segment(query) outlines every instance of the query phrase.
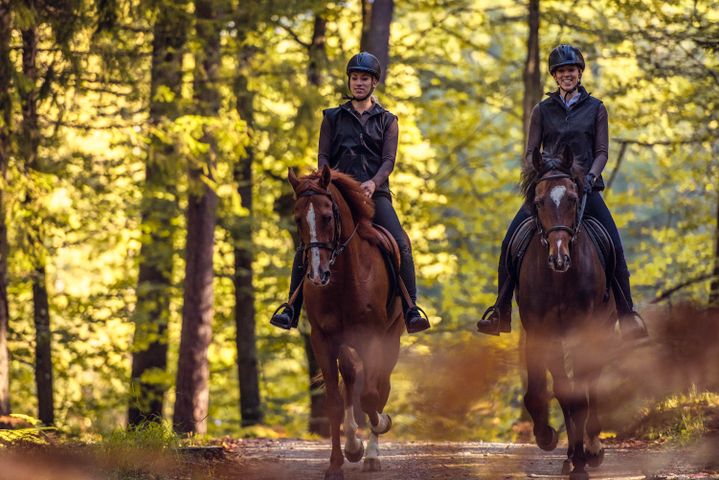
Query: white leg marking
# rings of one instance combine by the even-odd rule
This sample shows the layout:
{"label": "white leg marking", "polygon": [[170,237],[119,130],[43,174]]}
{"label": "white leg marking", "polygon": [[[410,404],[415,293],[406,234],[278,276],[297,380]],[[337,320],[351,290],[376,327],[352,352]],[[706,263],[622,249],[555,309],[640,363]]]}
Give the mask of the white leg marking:
{"label": "white leg marking", "polygon": [[345,451],[356,452],[361,448],[361,441],[356,435],[358,427],[355,419],[353,406],[349,406],[345,409],[344,422],[344,431],[346,439],[345,447]]}
{"label": "white leg marking", "polygon": [[558,208],[562,199],[566,192],[566,188],[567,187],[559,185],[561,186],[556,186],[552,189],[550,193],[550,197],[555,204],[557,208]]}
{"label": "white leg marking", "polygon": [[383,413],[382,413],[380,414],[379,415],[379,419],[378,424],[376,427],[372,427],[372,431],[384,432],[386,429],[389,423],[389,418],[387,414]]}
{"label": "white leg marking", "polygon": [[[307,214],[307,220],[310,232],[310,242],[317,242],[317,232],[315,214],[312,202],[310,205]],[[312,272],[316,275],[319,270],[320,262],[320,258],[319,249],[315,247],[310,249],[311,253]]]}
{"label": "white leg marking", "polygon": [[370,434],[369,439],[365,453],[365,459],[379,459],[379,451],[378,442],[379,438],[378,435],[371,431]]}
{"label": "white leg marking", "polygon": [[602,450],[603,446],[599,438],[595,437],[590,439],[586,443],[587,447],[587,451],[592,455],[596,455]]}

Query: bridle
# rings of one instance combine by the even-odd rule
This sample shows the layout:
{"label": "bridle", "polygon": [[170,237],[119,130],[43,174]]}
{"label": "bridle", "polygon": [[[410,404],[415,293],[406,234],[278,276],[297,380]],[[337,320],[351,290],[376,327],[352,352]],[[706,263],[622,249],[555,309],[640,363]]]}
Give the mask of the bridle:
{"label": "bridle", "polygon": [[356,232],[360,222],[356,224],[354,229],[348,238],[343,242],[341,242],[341,225],[338,206],[329,190],[318,190],[310,189],[298,194],[298,197],[310,197],[316,195],[320,195],[328,197],[332,203],[332,207],[334,223],[334,228],[333,237],[331,242],[311,242],[306,245],[301,245],[303,252],[303,263],[306,263],[308,252],[313,248],[317,248],[330,250],[331,254],[329,262],[330,267],[334,264],[337,258],[345,249],[352,239]]}
{"label": "bridle", "polygon": [[[547,247],[549,243],[548,238],[549,234],[555,231],[565,231],[569,233],[570,237],[570,245],[573,244],[580,229],[584,214],[588,192],[584,191],[575,218],[574,226],[570,227],[565,225],[555,225],[546,230],[545,231],[542,225],[538,213],[535,216],[536,226],[543,246]],[[544,181],[569,178],[567,179],[573,179],[573,177],[567,173],[561,172],[542,176],[536,183],[536,185]]]}

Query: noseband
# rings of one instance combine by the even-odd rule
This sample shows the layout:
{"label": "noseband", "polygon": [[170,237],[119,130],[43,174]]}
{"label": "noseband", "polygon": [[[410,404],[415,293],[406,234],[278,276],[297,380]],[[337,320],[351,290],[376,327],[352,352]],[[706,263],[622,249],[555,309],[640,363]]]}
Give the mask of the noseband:
{"label": "noseband", "polygon": [[[578,208],[575,220],[575,225],[571,227],[564,225],[556,225],[551,227],[545,231],[539,219],[539,215],[535,214],[537,229],[540,235],[541,242],[545,248],[549,244],[548,239],[548,235],[555,231],[565,231],[569,233],[570,237],[570,245],[573,244],[578,233],[581,225],[586,204],[587,196],[587,192],[583,192],[579,208]],[[537,184],[549,180],[563,179],[567,178],[572,180],[572,176],[566,173],[558,173],[554,174],[543,176],[535,183]]]}
{"label": "noseband", "polygon": [[306,263],[308,253],[311,248],[318,248],[332,251],[329,263],[330,268],[334,264],[337,258],[345,249],[353,237],[357,230],[359,223],[356,224],[354,229],[345,242],[341,242],[341,225],[338,206],[329,190],[313,190],[309,189],[299,194],[298,197],[310,197],[316,195],[328,196],[332,204],[334,227],[333,237],[331,242],[310,242],[309,244],[302,246],[303,250],[303,263]]}

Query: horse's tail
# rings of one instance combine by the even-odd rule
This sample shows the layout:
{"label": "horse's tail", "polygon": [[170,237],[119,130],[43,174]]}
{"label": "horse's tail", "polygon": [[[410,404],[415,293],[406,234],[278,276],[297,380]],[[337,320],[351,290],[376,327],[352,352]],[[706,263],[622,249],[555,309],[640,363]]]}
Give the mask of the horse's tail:
{"label": "horse's tail", "polygon": [[[361,358],[355,349],[345,344],[342,344],[339,349],[339,354],[338,358],[339,366],[339,370],[348,393],[351,392],[354,386],[364,381],[364,366]],[[348,404],[352,403],[353,399],[349,398],[344,399]]]}

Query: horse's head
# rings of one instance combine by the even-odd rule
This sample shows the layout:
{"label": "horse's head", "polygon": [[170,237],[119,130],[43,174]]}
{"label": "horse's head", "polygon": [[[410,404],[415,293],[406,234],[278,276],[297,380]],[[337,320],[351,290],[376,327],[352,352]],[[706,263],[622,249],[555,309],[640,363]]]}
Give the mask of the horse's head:
{"label": "horse's head", "polygon": [[316,285],[321,286],[327,285],[330,280],[330,269],[338,253],[338,246],[341,233],[337,206],[333,199],[329,189],[331,181],[331,171],[326,165],[319,174],[298,178],[291,168],[288,172],[288,179],[294,190],[297,198],[294,207],[294,217],[304,249],[303,259],[307,268],[307,278]]}
{"label": "horse's head", "polygon": [[533,166],[536,172],[533,201],[536,211],[538,228],[543,244],[549,247],[548,263],[550,268],[556,272],[566,272],[571,266],[570,246],[576,233],[578,220],[577,216],[579,199],[581,195],[581,183],[573,170],[574,157],[569,147],[565,146],[558,158],[549,157],[543,158],[537,149],[533,153]]}

